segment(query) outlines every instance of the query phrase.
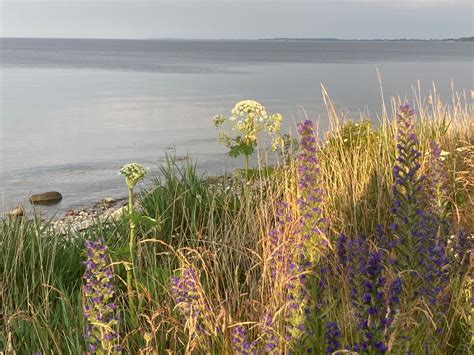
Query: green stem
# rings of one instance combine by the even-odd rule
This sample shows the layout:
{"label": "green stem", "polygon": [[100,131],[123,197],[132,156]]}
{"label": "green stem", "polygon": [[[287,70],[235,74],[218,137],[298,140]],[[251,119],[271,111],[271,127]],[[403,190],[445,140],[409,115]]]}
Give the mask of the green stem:
{"label": "green stem", "polygon": [[258,170],[262,169],[261,168],[261,164],[259,152],[259,147],[258,140],[259,130],[258,123],[259,122],[255,121],[255,140],[256,144],[257,160],[258,160],[257,162]]}
{"label": "green stem", "polygon": [[135,239],[135,224],[133,220],[133,188],[128,188],[128,201],[129,223],[130,230],[129,249],[129,265],[126,270],[127,274],[127,287],[129,303],[130,313],[131,322],[133,327],[136,327],[136,318],[135,305],[133,295],[133,288],[132,284],[133,280],[134,261]]}
{"label": "green stem", "polygon": [[246,153],[244,157],[245,171],[248,172],[249,168],[249,155],[247,154]]}

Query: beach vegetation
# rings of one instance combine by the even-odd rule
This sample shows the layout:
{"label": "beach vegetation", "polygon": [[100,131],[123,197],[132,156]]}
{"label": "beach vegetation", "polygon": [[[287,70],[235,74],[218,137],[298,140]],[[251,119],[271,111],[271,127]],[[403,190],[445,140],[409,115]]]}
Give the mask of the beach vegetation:
{"label": "beach vegetation", "polygon": [[[428,105],[416,95],[411,106],[396,97],[378,120],[362,117],[349,122],[343,121],[326,96],[332,129],[318,137],[314,122],[307,119],[297,124],[298,136],[287,138],[288,144],[275,144],[276,151],[286,157],[272,167],[255,166],[253,174],[232,174],[215,177],[197,174],[196,164],[167,160],[156,177],[136,195],[133,190],[144,175],[141,167],[123,170],[131,198],[128,211],[120,220],[101,220],[83,231],[66,230],[64,235],[54,230],[52,223],[33,217],[3,219],[0,223],[0,351],[7,353],[89,353],[226,354],[321,354],[344,353],[375,354],[468,354],[472,349],[472,271],[471,250],[473,241],[474,133],[471,106],[463,95],[456,95],[448,105],[433,97]],[[237,133],[249,149],[240,151],[247,159],[256,149],[261,116],[267,117],[263,107],[248,103],[235,106],[232,123],[244,125]],[[279,125],[269,131],[281,138]],[[229,147],[243,143],[232,136]],[[297,149],[288,149],[296,138]],[[219,128],[227,121],[216,122]]]}

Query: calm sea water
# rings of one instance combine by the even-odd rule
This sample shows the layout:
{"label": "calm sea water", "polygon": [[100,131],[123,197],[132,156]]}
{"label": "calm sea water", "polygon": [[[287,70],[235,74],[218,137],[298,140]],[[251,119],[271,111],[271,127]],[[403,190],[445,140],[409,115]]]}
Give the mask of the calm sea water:
{"label": "calm sea water", "polygon": [[0,211],[7,211],[20,202],[25,203],[28,194],[51,190],[58,190],[65,196],[60,205],[42,209],[49,215],[88,205],[104,197],[125,195],[125,190],[117,171],[122,164],[133,160],[149,166],[153,176],[166,153],[183,156],[189,153],[202,171],[222,172],[242,163],[227,158],[224,150],[218,146],[210,119],[214,114],[228,114],[235,102],[247,98],[259,99],[269,111],[282,113],[286,121],[285,129],[290,129],[304,114],[318,122],[321,129],[327,127],[327,116],[322,100],[320,82],[325,85],[338,107],[355,116],[360,111],[370,112],[374,117],[382,106],[376,74],[376,67],[381,71],[385,95],[411,96],[411,87],[419,81],[425,94],[434,82],[442,97],[450,98],[452,80],[457,90],[471,90],[473,74],[472,59],[474,45],[470,43],[424,42],[328,42],[294,41],[195,41],[173,40],[88,40],[0,39],[0,70],[1,80],[0,103],[1,140],[0,149]]}

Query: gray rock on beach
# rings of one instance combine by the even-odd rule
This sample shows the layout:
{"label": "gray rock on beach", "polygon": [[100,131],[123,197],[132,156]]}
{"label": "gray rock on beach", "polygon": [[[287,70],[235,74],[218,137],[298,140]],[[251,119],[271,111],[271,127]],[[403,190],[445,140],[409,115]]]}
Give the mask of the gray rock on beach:
{"label": "gray rock on beach", "polygon": [[25,211],[22,205],[20,203],[17,207],[9,212],[8,215],[13,218],[20,218],[24,216]]}
{"label": "gray rock on beach", "polygon": [[62,195],[58,192],[54,191],[50,191],[48,192],[31,195],[29,200],[31,204],[48,205],[53,205],[59,203],[62,199]]}
{"label": "gray rock on beach", "polygon": [[104,198],[99,202],[94,205],[95,208],[100,208],[104,210],[105,210],[111,207],[117,203],[118,202],[116,199],[109,197],[105,197],[107,198]]}

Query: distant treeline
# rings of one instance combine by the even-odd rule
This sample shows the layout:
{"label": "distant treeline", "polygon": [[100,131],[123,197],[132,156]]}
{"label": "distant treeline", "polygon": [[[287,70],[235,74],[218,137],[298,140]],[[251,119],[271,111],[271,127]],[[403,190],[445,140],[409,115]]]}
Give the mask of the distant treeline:
{"label": "distant treeline", "polygon": [[474,36],[469,37],[454,38],[440,39],[414,39],[416,38],[409,39],[405,38],[395,39],[350,39],[328,38],[265,38],[259,40],[280,41],[390,41],[394,42],[403,41],[443,41],[466,42],[474,42]]}
{"label": "distant treeline", "polygon": [[464,37],[453,39],[446,39],[442,41],[447,41],[464,42],[474,42],[474,36],[469,36],[471,37]]}

